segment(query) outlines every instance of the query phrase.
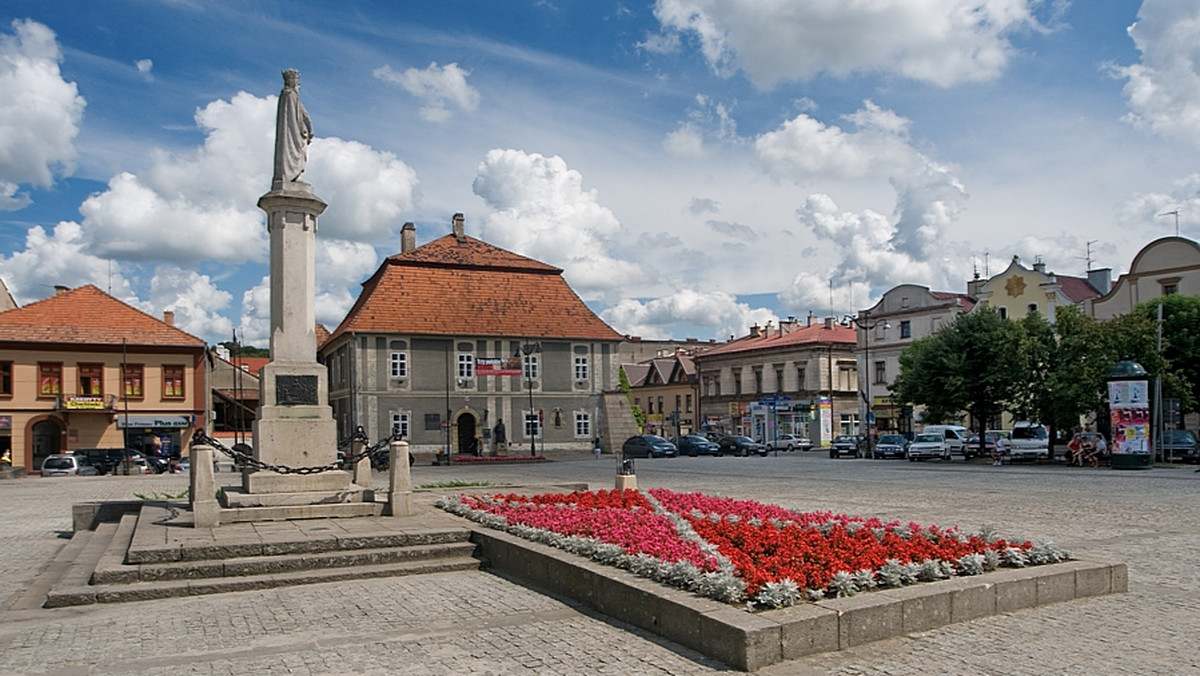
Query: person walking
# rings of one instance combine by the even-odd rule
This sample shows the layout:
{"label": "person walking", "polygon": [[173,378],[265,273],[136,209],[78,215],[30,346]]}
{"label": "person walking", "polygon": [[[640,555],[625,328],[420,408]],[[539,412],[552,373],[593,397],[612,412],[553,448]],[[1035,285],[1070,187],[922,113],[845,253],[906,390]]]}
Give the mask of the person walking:
{"label": "person walking", "polygon": [[1001,435],[996,437],[991,456],[993,460],[993,466],[1001,466],[1002,464],[1003,457],[1007,449],[1007,439]]}

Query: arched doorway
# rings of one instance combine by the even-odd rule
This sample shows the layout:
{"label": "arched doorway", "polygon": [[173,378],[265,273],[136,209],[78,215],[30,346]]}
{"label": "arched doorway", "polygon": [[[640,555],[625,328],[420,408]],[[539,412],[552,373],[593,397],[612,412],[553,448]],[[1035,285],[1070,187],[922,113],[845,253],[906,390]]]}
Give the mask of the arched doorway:
{"label": "arched doorway", "polygon": [[32,470],[36,472],[40,468],[43,460],[50,455],[61,452],[62,444],[62,435],[63,429],[58,422],[52,419],[46,419],[33,424],[31,431],[31,436],[33,463]]}
{"label": "arched doorway", "polygon": [[472,455],[476,454],[476,445],[475,443],[477,435],[476,424],[476,418],[473,413],[465,411],[460,413],[456,420],[457,442],[457,452],[461,454],[467,454]]}

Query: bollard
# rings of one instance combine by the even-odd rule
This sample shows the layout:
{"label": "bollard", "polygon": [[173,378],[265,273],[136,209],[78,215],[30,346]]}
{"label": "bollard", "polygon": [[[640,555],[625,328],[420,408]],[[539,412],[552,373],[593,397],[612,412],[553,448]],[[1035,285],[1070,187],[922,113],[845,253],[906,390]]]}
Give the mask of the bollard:
{"label": "bollard", "polygon": [[196,444],[190,448],[191,465],[189,481],[189,501],[193,515],[193,524],[195,528],[209,528],[219,526],[220,507],[216,499],[215,488],[215,481],[213,473],[214,463],[213,459],[214,451],[213,447],[206,444]]}
{"label": "bollard", "polygon": [[[371,457],[363,457],[353,465],[353,483],[367,488],[372,488],[373,484],[371,462]],[[356,456],[362,453],[366,447],[366,441],[357,437],[352,440],[350,449],[353,456]]]}
{"label": "bollard", "polygon": [[409,463],[409,446],[407,441],[400,440],[389,443],[389,480],[388,499],[384,509],[384,516],[412,516],[412,492],[411,475]]}

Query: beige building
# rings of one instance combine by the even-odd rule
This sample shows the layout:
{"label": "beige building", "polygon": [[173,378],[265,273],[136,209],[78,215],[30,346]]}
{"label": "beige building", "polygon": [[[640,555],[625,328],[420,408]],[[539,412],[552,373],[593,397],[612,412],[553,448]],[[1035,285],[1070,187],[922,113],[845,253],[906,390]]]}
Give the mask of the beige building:
{"label": "beige building", "polygon": [[913,433],[914,412],[902,402],[894,401],[889,388],[900,371],[899,355],[913,341],[931,335],[955,320],[958,315],[972,311],[976,301],[966,294],[932,291],[928,287],[912,284],[901,284],[884,293],[877,304],[859,314],[855,320],[860,396],[860,418],[875,422],[869,426],[879,434],[890,432]]}
{"label": "beige building", "polygon": [[688,352],[679,351],[669,356],[657,357],[638,364],[623,364],[622,368],[629,382],[633,401],[645,414],[645,432],[670,438],[699,430],[699,422],[696,416],[699,409],[699,390],[694,359]]}
{"label": "beige building", "polygon": [[792,317],[775,327],[752,327],[749,334],[695,355],[700,394],[700,431],[744,435],[767,441],[776,434],[793,433],[808,437],[817,445],[827,445],[835,434],[857,434],[859,429],[856,363],[854,359],[855,332],[830,318],[817,324],[810,315],[804,324]]}
{"label": "beige building", "polygon": [[1059,275],[1046,271],[1044,262],[1035,262],[1032,268],[1026,268],[1020,262],[1019,257],[1014,256],[1008,267],[1002,272],[981,283],[973,282],[969,287],[970,294],[975,297],[979,307],[996,309],[1002,317],[1016,319],[1038,312],[1050,322],[1055,322],[1057,308],[1072,305],[1083,306],[1088,300],[1100,296],[1100,291],[1086,278]]}
{"label": "beige building", "polygon": [[1128,273],[1121,276],[1106,294],[1089,300],[1084,306],[1089,314],[1098,319],[1108,319],[1129,313],[1138,303],[1173,294],[1200,295],[1200,246],[1195,241],[1180,237],[1164,237],[1147,244],[1134,257]]}
{"label": "beige building", "polygon": [[125,447],[150,452],[159,445],[165,453],[184,453],[193,429],[204,425],[207,395],[205,342],[173,326],[171,311],[160,320],[117,300],[91,284],[71,290],[58,286],[55,296],[21,307],[0,312],[0,445],[12,453],[13,465],[33,473],[47,455],[90,447]]}

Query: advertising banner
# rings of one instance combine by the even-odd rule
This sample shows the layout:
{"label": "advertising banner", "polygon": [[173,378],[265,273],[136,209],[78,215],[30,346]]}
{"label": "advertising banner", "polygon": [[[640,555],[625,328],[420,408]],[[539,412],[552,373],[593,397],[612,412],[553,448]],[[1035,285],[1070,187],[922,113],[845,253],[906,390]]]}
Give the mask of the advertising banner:
{"label": "advertising banner", "polygon": [[1151,453],[1150,424],[1150,413],[1148,393],[1148,381],[1141,380],[1115,381],[1109,382],[1110,419],[1113,439],[1112,453]]}
{"label": "advertising banner", "polygon": [[832,402],[830,398],[822,397],[818,403],[820,423],[820,444],[824,446],[831,444],[833,437],[832,414]]}
{"label": "advertising banner", "polygon": [[477,376],[523,376],[521,357],[502,357],[500,358],[477,358],[475,361],[475,372]]}

